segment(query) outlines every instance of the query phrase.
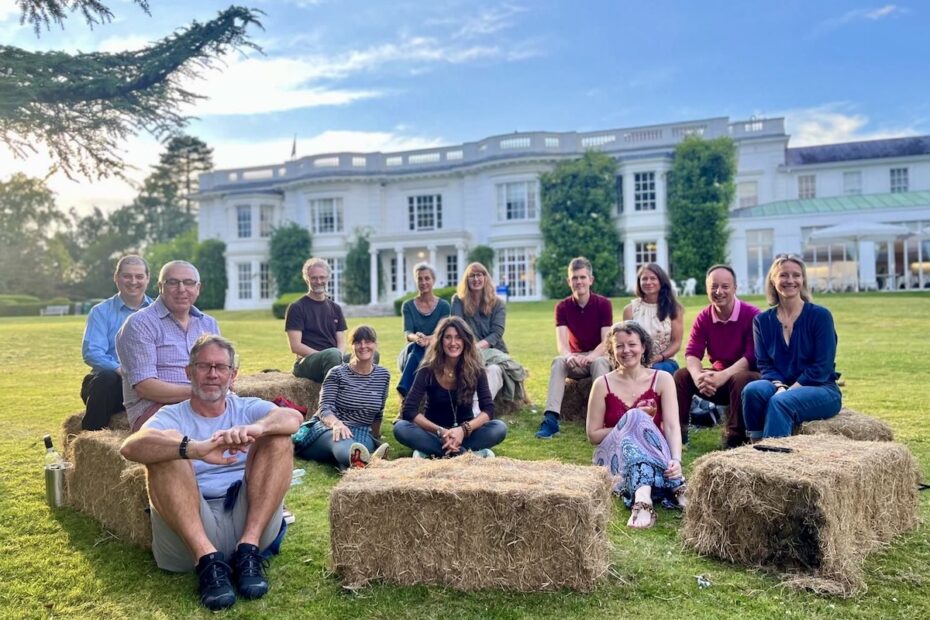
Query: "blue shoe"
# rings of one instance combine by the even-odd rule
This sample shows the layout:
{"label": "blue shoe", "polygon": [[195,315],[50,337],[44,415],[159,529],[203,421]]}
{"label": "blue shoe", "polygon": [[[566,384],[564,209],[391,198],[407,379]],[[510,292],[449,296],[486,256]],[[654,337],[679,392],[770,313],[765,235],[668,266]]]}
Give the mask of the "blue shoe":
{"label": "blue shoe", "polygon": [[224,554],[218,551],[201,557],[195,569],[198,577],[200,598],[201,604],[213,611],[218,611],[232,606],[236,601],[236,594],[230,579],[231,571],[230,566],[226,564]]}
{"label": "blue shoe", "polygon": [[553,436],[558,435],[560,431],[559,420],[555,413],[547,411],[538,431],[535,435],[537,438],[544,439],[551,439]]}
{"label": "blue shoe", "polygon": [[240,543],[237,548],[233,558],[233,567],[238,591],[241,596],[247,599],[259,599],[269,591],[269,585],[265,576],[264,571],[268,563],[261,555],[258,547],[250,544]]}

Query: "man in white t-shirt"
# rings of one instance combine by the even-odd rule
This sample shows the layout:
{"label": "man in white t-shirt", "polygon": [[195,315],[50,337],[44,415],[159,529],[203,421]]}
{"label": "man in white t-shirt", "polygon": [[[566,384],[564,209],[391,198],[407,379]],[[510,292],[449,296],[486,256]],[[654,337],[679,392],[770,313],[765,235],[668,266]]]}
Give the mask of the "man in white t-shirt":
{"label": "man in white t-shirt", "polygon": [[264,551],[274,542],[281,528],[284,496],[289,486],[293,464],[293,447],[290,436],[297,431],[303,418],[299,412],[256,398],[242,398],[228,392],[237,374],[238,360],[232,343],[220,336],[206,333],[193,344],[186,372],[191,384],[191,399],[163,407],[124,442],[121,451],[123,457],[146,465],[149,496],[152,508],[153,553],[158,566],[172,572],[197,571],[202,604],[214,611],[234,605],[237,596],[230,577],[235,578],[239,595],[247,599],[261,598],[270,588],[264,574]]}

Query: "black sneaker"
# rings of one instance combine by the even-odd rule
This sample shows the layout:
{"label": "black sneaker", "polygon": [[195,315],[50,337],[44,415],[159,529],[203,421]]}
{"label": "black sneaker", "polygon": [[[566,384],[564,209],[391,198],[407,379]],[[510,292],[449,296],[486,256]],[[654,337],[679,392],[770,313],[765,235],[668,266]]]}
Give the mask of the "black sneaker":
{"label": "black sneaker", "polygon": [[233,563],[237,587],[239,594],[246,599],[258,599],[265,595],[270,588],[264,574],[264,570],[268,563],[261,555],[258,546],[242,543],[237,548],[233,559]]}
{"label": "black sneaker", "polygon": [[230,578],[231,570],[222,552],[215,552],[201,557],[196,567],[199,583],[200,601],[204,606],[213,611],[221,610],[232,606],[237,599]]}

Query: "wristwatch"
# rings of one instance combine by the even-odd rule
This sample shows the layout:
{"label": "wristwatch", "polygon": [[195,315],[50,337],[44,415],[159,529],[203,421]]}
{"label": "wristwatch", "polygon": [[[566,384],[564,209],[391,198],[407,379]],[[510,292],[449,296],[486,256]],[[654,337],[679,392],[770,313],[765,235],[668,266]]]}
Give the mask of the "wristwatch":
{"label": "wristwatch", "polygon": [[435,432],[436,432],[437,437],[442,438],[444,434],[447,430],[441,427],[438,427]]}

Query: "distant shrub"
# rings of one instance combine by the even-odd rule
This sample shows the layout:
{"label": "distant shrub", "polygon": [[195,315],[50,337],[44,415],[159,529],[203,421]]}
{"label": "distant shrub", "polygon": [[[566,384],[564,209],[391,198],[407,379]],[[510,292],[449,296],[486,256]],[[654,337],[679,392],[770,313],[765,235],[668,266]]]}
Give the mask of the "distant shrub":
{"label": "distant shrub", "polygon": [[277,298],[272,305],[272,312],[274,317],[280,319],[284,319],[286,312],[288,306],[302,297],[305,293],[286,293]]}
{"label": "distant shrub", "polygon": [[[449,286],[451,287],[434,288],[433,292],[434,295],[451,303],[451,299],[456,291],[456,286]],[[397,316],[401,316],[401,309],[404,302],[417,296],[418,292],[411,292],[399,298],[394,301],[394,311]]]}

